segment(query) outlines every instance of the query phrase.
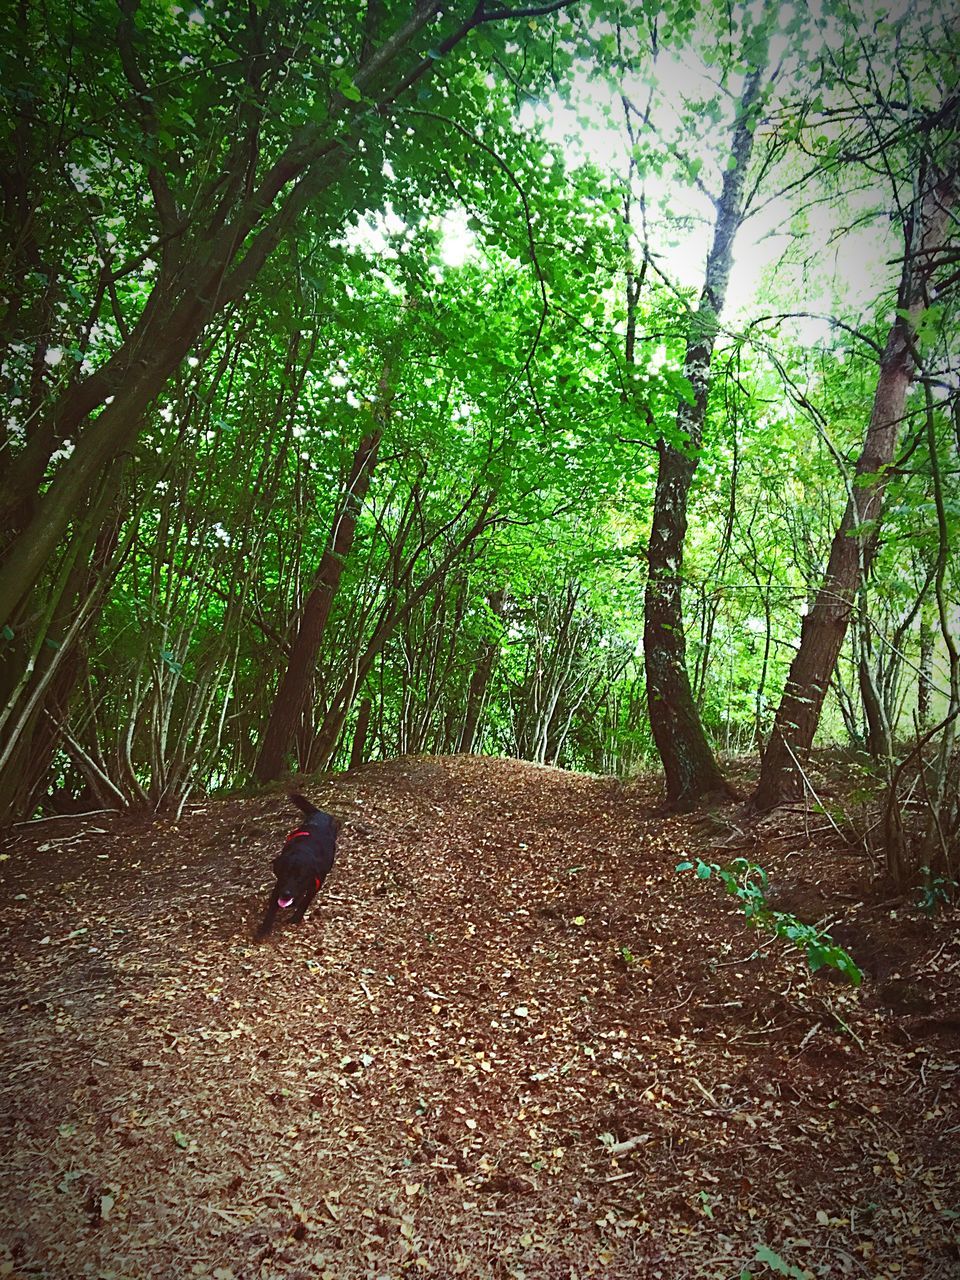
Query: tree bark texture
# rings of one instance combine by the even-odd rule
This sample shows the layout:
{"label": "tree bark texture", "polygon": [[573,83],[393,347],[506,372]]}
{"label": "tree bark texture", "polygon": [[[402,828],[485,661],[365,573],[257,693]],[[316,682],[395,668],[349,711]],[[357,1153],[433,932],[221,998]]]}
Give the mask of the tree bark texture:
{"label": "tree bark texture", "polygon": [[917,704],[917,719],[920,730],[926,729],[932,722],[933,668],[934,646],[934,629],[925,612],[921,617],[919,643],[920,647]]}
{"label": "tree bark texture", "polygon": [[494,518],[491,514],[497,495],[491,490],[485,496],[476,515],[465,532],[456,537],[446,548],[439,563],[403,600],[397,592],[388,599],[362,651],[358,648],[352,667],[328,702],[325,713],[312,745],[306,765],[307,772],[325,768],[336,753],[342,730],[358,691],[368,677],[376,659],[397,629],[417,606],[448,573],[461,555],[468,551]]}
{"label": "tree bark texture", "polygon": [[[489,638],[483,642],[479,658],[470,680],[464,722],[458,748],[460,752],[469,754],[473,752],[490,682],[500,651],[499,643]],[[494,616],[500,620],[503,616],[506,599],[505,591],[500,590],[491,594],[488,599],[489,608]]]}
{"label": "tree bark texture", "polygon": [[353,736],[349,765],[350,770],[357,768],[364,763],[366,756],[366,745],[372,709],[372,700],[369,696],[361,701]]}

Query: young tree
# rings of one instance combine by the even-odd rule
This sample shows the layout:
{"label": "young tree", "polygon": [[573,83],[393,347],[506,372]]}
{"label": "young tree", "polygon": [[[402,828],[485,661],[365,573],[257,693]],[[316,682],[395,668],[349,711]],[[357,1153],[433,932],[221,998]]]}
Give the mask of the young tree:
{"label": "young tree", "polygon": [[803,620],[800,641],[762,760],[760,780],[750,802],[754,808],[763,811],[798,793],[802,785],[801,769],[813,742],[824,700],[847,630],[857,592],[876,551],[884,494],[904,419],[907,393],[917,365],[918,325],[932,298],[933,278],[954,225],[959,175],[954,161],[946,170],[924,167],[918,176],[918,193],[905,212],[905,241],[896,317],[881,357],[873,407],[842,521],[834,536],[824,579],[812,608]]}
{"label": "young tree", "polygon": [[687,530],[689,495],[701,451],[711,384],[712,359],[731,269],[734,239],[747,213],[747,179],[767,76],[764,37],[755,42],[757,62],[747,74],[739,100],[729,154],[719,195],[714,202],[716,215],[703,286],[696,309],[690,315],[683,369],[690,391],[678,404],[675,432],[657,438],[658,470],[648,551],[648,581],[644,603],[644,653],[650,723],[665,774],[667,804],[688,808],[704,796],[730,794],[703,729],[687,671],[682,596],[684,542]]}
{"label": "young tree", "polygon": [[[286,670],[281,679],[254,768],[254,777],[263,782],[277,778],[286,766],[287,757],[313,685],[316,660],[347,558],[352,548],[359,511],[371,481],[382,436],[380,424],[363,436],[357,448],[344,493],[335,513],[327,547],[324,551],[314,584],[303,605]],[[387,371],[381,385],[383,399],[374,412],[381,419],[388,411]]]}

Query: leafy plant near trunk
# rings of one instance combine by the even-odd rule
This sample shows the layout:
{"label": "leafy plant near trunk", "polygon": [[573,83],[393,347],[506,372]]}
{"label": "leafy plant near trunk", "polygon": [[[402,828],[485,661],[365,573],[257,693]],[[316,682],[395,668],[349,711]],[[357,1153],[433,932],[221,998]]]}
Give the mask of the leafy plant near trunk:
{"label": "leafy plant near trunk", "polygon": [[814,972],[824,967],[834,968],[844,975],[852,985],[859,986],[864,975],[847,952],[832,941],[829,934],[816,925],[802,922],[794,914],[773,910],[767,903],[768,875],[761,865],[739,856],[726,866],[701,860],[680,862],[675,869],[679,872],[694,870],[698,879],[707,880],[715,875],[722,883],[726,892],[736,897],[742,905],[745,917],[750,923],[790,942],[804,950],[810,970]]}

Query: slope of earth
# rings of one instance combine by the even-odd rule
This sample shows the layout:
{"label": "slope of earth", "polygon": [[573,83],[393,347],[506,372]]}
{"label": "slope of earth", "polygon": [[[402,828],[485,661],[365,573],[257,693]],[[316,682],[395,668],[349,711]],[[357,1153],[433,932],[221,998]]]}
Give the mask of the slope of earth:
{"label": "slope of earth", "polygon": [[[300,928],[287,925],[261,946],[250,941],[270,880],[268,864],[297,815],[281,793],[194,805],[179,823],[106,815],[27,825],[13,832],[0,867],[4,934],[0,1276],[111,1280],[153,1278],[385,1280],[405,1275],[629,1280],[789,1276],[945,1279],[958,1276],[957,1190],[960,945],[949,918],[919,928],[900,907],[873,915],[901,950],[881,975],[915,992],[915,1004],[882,1003],[877,979],[856,991],[807,975],[796,953],[756,937],[714,883],[675,874],[679,859],[713,856],[709,820],[655,815],[653,792],[506,759],[406,759],[301,786],[311,798],[346,818],[336,870]],[[826,898],[855,884],[850,867],[825,846],[792,845],[788,871],[814,865]]]}

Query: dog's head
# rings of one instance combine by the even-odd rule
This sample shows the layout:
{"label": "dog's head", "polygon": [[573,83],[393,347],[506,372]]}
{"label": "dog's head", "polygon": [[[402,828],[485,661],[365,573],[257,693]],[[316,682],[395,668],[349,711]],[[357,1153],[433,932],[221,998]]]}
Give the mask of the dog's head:
{"label": "dog's head", "polygon": [[298,871],[283,868],[279,868],[277,872],[277,883],[275,893],[275,899],[279,908],[286,909],[292,906],[305,887],[304,878]]}
{"label": "dog's head", "polygon": [[286,849],[273,861],[273,870],[277,881],[274,895],[277,906],[283,910],[290,908],[313,887],[315,878],[311,862],[304,851],[295,847]]}

